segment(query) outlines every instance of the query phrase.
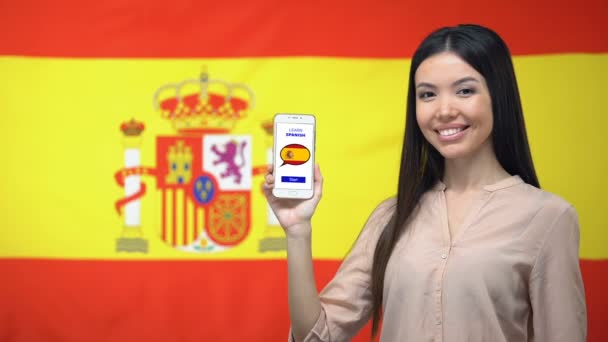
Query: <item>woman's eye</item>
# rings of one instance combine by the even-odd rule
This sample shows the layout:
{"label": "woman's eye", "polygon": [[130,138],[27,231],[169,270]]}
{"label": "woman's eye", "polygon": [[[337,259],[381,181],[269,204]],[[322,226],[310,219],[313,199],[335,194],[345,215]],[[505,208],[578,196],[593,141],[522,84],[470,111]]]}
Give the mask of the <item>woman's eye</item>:
{"label": "woman's eye", "polygon": [[419,98],[423,100],[431,98],[433,95],[434,97],[434,93],[430,92],[426,91],[428,92],[422,92],[418,94]]}
{"label": "woman's eye", "polygon": [[464,95],[466,96],[471,95],[475,93],[475,90],[470,88],[464,88],[456,92],[460,95]]}

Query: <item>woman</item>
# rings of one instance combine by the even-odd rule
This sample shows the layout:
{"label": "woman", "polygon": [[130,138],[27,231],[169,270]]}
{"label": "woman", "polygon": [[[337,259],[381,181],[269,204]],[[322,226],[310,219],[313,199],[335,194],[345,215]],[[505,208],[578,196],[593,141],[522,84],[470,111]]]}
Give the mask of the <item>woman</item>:
{"label": "woman", "polygon": [[494,31],[475,25],[462,25],[436,30],[423,41],[413,56],[410,72],[406,125],[397,196],[382,203],[374,210],[355,244],[334,278],[318,296],[313,276],[310,220],[321,197],[323,180],[318,165],[315,170],[315,197],[303,202],[272,197],[273,175],[266,175],[265,194],[287,235],[289,303],[292,328],[291,341],[347,341],[371,318],[373,335],[377,334],[382,317],[381,341],[510,341],[583,342],[586,337],[586,313],[584,291],[578,261],[579,228],[576,210],[564,200],[540,189],[530,154],[516,80],[508,47]]}

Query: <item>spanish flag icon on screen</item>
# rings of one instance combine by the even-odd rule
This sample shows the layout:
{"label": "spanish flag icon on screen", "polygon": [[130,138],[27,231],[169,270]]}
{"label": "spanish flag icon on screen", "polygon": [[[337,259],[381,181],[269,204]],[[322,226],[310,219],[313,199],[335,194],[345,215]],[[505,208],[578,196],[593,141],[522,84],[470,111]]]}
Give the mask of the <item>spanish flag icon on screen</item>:
{"label": "spanish flag icon on screen", "polygon": [[280,156],[284,163],[281,166],[288,164],[291,165],[300,165],[306,163],[310,158],[310,152],[307,147],[299,144],[290,144],[285,146],[281,149]]}

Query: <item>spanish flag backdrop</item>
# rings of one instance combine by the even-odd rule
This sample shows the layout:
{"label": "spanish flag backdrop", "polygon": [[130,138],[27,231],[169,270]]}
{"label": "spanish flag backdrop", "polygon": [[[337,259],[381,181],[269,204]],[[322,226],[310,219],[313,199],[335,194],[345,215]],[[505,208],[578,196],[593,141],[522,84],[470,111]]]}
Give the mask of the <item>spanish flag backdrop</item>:
{"label": "spanish flag backdrop", "polygon": [[[374,206],[395,193],[404,123],[409,58],[424,36],[438,27],[465,22],[481,23],[495,29],[508,43],[513,53],[533,155],[543,188],[569,200],[579,212],[581,228],[581,262],[588,302],[589,342],[608,341],[608,233],[606,128],[608,124],[607,88],[608,80],[608,2],[601,0],[568,2],[545,0],[526,2],[468,0],[429,2],[370,0],[288,2],[268,0],[242,1],[168,1],[114,0],[96,1],[0,0],[0,197],[0,341],[284,341],[289,326],[284,236],[261,194],[262,173],[272,154],[272,116],[277,112],[314,113],[318,120],[317,157],[326,178],[324,197],[314,218],[313,252],[319,289],[331,278]],[[367,341],[370,329],[366,327],[355,341]]]}

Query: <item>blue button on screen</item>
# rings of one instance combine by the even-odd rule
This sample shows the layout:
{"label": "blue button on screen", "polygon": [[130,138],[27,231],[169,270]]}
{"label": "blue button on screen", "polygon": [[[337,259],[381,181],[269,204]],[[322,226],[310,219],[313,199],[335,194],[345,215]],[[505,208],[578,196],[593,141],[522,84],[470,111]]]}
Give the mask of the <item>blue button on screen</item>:
{"label": "blue button on screen", "polygon": [[282,182],[287,183],[305,183],[305,177],[284,176],[283,176],[282,175],[281,180]]}

